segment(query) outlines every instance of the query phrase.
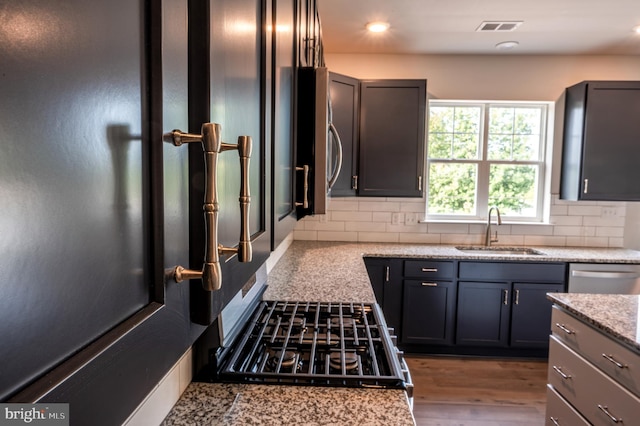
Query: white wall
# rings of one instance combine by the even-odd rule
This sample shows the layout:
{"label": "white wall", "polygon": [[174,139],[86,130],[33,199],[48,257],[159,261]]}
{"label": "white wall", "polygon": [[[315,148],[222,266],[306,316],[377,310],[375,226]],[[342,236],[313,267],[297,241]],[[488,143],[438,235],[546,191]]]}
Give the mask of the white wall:
{"label": "white wall", "polygon": [[[329,54],[325,55],[329,70],[361,79],[427,79],[427,88],[430,97],[446,99],[519,100],[556,101],[555,140],[552,153],[554,164],[551,180],[550,224],[544,225],[504,225],[499,228],[500,244],[574,246],[621,247],[640,246],[640,236],[633,232],[640,222],[640,215],[632,205],[629,211],[635,213],[626,219],[627,203],[618,202],[569,202],[558,199],[562,133],[563,91],[566,87],[584,80],[640,80],[640,56],[604,56],[418,55]],[[425,211],[424,200],[383,198],[331,199],[327,215],[302,219],[296,228],[295,238],[315,240],[419,242],[430,243],[477,244],[481,242],[484,229],[481,224],[413,224],[414,215],[421,219]]]}

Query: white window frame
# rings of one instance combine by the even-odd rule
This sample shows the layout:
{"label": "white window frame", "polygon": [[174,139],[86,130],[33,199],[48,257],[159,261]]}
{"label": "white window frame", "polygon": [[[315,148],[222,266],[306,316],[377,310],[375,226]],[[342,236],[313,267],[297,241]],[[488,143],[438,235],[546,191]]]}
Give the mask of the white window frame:
{"label": "white window frame", "polygon": [[[437,100],[433,99],[428,101],[429,110],[432,106],[481,107],[480,128],[480,158],[471,160],[459,159],[431,159],[429,156],[428,129],[427,125],[427,142],[425,168],[426,183],[425,190],[425,221],[467,222],[482,221],[486,219],[489,208],[488,201],[489,179],[490,165],[495,164],[534,165],[538,167],[537,198],[537,207],[535,216],[511,216],[503,214],[502,219],[510,222],[543,223],[548,221],[548,207],[550,203],[549,184],[551,168],[551,157],[548,153],[552,151],[552,129],[554,109],[554,103],[545,101],[490,101],[468,100]],[[542,109],[540,130],[541,138],[537,160],[524,161],[492,160],[487,159],[488,146],[489,116],[488,112],[490,107],[538,107]],[[476,214],[469,215],[455,214],[429,214],[429,172],[431,163],[460,164],[478,164],[478,169],[475,206],[476,204]]]}

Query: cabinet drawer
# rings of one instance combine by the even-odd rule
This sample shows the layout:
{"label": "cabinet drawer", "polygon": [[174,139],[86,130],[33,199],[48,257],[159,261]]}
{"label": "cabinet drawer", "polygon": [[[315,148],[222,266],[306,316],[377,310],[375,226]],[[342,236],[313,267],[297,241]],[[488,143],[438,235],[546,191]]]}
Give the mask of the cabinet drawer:
{"label": "cabinet drawer", "polygon": [[426,278],[424,279],[435,278],[453,278],[453,261],[440,261],[418,260],[415,261],[411,260],[404,261],[404,273],[405,277]]}
{"label": "cabinet drawer", "polygon": [[640,396],[640,370],[639,355],[630,350],[572,316],[554,306],[552,313],[552,332],[563,342],[599,368],[605,373],[624,386],[637,396]]}
{"label": "cabinet drawer", "polygon": [[515,262],[473,262],[461,261],[459,264],[459,278],[466,280],[488,280],[497,281],[501,280],[510,281],[522,281],[526,282],[537,281],[564,282],[566,278],[567,263],[537,263]]}
{"label": "cabinet drawer", "polygon": [[546,409],[545,426],[588,426],[591,424],[586,420],[566,401],[554,390],[552,386],[547,385],[547,402]]}
{"label": "cabinet drawer", "polygon": [[637,420],[637,414],[640,410],[640,400],[562,343],[553,335],[550,340],[548,383],[590,422],[595,425],[608,425],[619,422],[626,424]]}

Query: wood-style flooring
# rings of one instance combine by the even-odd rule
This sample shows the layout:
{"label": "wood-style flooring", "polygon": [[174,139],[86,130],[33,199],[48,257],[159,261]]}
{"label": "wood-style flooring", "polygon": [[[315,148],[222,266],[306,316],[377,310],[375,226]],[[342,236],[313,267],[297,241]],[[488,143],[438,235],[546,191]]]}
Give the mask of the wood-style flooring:
{"label": "wood-style flooring", "polygon": [[414,386],[414,416],[418,426],[544,426],[545,419],[547,368],[546,361],[437,357],[413,355],[405,355]]}

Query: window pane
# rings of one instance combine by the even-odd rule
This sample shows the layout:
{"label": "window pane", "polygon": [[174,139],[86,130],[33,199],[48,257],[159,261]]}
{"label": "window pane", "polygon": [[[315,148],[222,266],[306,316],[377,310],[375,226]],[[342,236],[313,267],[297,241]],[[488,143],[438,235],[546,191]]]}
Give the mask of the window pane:
{"label": "window pane", "polygon": [[514,135],[513,154],[513,160],[537,160],[539,156],[539,145],[540,135]]}
{"label": "window pane", "polygon": [[449,133],[431,133],[429,135],[428,154],[429,158],[446,159],[451,158],[451,152],[453,135]]}
{"label": "window pane", "polygon": [[488,142],[488,158],[495,160],[510,160],[511,158],[513,137],[512,135],[490,134]]}
{"label": "window pane", "polygon": [[475,214],[476,206],[476,190],[477,164],[453,164],[431,163],[429,167],[429,183],[428,206],[428,214],[470,215]]}
{"label": "window pane", "polygon": [[[538,160],[540,152],[541,134],[541,121],[542,109],[538,107],[490,107],[490,115],[488,149],[488,160]],[[513,143],[507,148],[506,138],[510,139]]]}
{"label": "window pane", "polygon": [[454,137],[453,150],[453,159],[478,159],[478,148],[479,134],[461,134],[457,133]]}
{"label": "window pane", "polygon": [[513,134],[514,108],[508,107],[491,107],[490,112],[489,134]]}
{"label": "window pane", "polygon": [[489,199],[489,206],[498,206],[503,215],[514,216],[524,216],[535,217],[537,212],[537,193],[538,167],[530,165],[490,165],[490,172]]}
{"label": "window pane", "polygon": [[440,132],[453,133],[453,113],[454,111],[452,107],[442,107],[432,106],[429,110],[429,126],[430,132]]}
{"label": "window pane", "polygon": [[481,107],[454,107],[455,111],[454,116],[454,130],[455,134],[453,156],[454,159],[478,159],[479,148]]}
{"label": "window pane", "polygon": [[429,158],[446,159],[477,159],[479,154],[481,107],[431,106],[429,114],[429,143],[428,154]]}

